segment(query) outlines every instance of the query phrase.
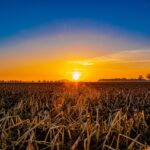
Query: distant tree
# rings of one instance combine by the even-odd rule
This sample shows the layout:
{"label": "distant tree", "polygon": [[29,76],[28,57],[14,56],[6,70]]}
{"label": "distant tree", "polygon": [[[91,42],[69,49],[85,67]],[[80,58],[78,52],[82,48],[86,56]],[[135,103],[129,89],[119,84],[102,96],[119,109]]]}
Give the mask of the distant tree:
{"label": "distant tree", "polygon": [[150,80],[150,74],[147,74],[146,78],[149,80]]}
{"label": "distant tree", "polygon": [[141,75],[139,75],[138,80],[143,80],[143,76]]}

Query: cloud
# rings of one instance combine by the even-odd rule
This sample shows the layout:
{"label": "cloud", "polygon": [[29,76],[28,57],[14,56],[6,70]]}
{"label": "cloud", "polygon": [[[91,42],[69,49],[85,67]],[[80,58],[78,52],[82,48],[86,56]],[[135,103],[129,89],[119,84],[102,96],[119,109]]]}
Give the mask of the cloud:
{"label": "cloud", "polygon": [[68,61],[68,63],[77,64],[84,66],[88,66],[100,64],[107,63],[121,63],[119,64],[124,63],[150,63],[150,49],[142,50],[143,49],[139,50],[131,50],[123,51],[111,54],[105,55],[106,56],[95,57],[87,59],[72,61]]}

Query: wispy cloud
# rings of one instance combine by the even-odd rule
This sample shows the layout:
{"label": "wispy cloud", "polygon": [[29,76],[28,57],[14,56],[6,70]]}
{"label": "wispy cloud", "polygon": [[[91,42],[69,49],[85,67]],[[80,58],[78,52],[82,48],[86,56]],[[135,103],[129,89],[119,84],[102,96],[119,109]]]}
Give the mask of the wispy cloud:
{"label": "wispy cloud", "polygon": [[123,51],[111,54],[105,55],[106,56],[95,57],[87,59],[81,60],[72,61],[68,61],[68,63],[77,64],[85,66],[89,66],[98,64],[107,63],[146,63],[150,62],[150,49],[142,50],[142,49],[140,50],[131,50]]}

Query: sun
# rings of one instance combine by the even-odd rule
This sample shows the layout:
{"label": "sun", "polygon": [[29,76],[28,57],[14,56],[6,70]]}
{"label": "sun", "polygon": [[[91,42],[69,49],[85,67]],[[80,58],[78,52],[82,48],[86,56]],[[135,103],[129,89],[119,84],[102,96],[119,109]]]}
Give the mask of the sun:
{"label": "sun", "polygon": [[72,75],[73,80],[78,81],[80,78],[81,74],[78,72],[73,72]]}

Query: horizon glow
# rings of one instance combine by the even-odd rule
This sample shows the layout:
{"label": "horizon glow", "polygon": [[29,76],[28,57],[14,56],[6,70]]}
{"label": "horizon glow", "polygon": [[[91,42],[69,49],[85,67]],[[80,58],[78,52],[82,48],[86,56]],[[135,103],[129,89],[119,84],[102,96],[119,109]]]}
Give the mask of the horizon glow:
{"label": "horizon glow", "polygon": [[0,17],[2,18],[0,21],[0,80],[22,80],[26,81],[51,80],[61,80],[63,79],[72,80],[72,72],[79,72],[83,75],[80,78],[81,81],[96,81],[101,78],[113,78],[117,77],[136,78],[141,74],[144,76],[150,72],[149,65],[150,67],[150,35],[149,28],[150,22],[148,22],[149,15],[150,13],[148,7],[150,6],[142,2],[136,2],[136,4],[131,2],[124,2],[120,3],[120,1],[115,2],[109,1],[109,3],[101,2],[73,2],[45,2],[45,3],[37,1],[36,5],[32,0],[30,3],[20,2],[9,3],[3,2],[0,8]]}

